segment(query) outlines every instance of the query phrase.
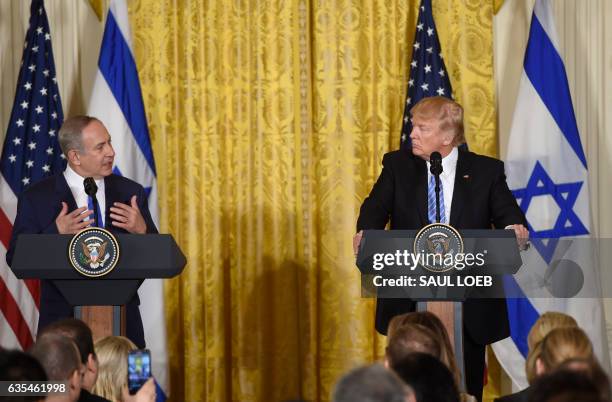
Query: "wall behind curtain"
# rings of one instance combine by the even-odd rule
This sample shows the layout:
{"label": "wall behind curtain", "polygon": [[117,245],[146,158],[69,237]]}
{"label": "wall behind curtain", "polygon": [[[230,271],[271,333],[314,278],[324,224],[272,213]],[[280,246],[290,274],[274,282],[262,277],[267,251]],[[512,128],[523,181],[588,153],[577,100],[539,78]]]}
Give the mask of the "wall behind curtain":
{"label": "wall behind curtain", "polygon": [[[173,400],[180,401],[328,400],[336,379],[349,368],[381,357],[385,341],[373,331],[374,301],[360,298],[359,278],[350,246],[359,206],[379,174],[382,154],[398,147],[410,53],[417,17],[418,1],[209,1],[133,0],[129,2],[136,55],[157,166],[161,212],[161,230],[173,234],[190,260],[181,277],[165,283]],[[455,95],[466,106],[467,134],[471,150],[492,155],[497,153],[492,55],[492,0],[453,1],[435,0],[434,13]],[[85,1],[49,0],[46,4],[49,14],[62,97],[66,114],[82,112],[88,99],[103,27]],[[0,125],[4,131],[10,111],[28,13],[28,2],[0,0],[0,28],[11,35],[0,35],[2,62]]]}

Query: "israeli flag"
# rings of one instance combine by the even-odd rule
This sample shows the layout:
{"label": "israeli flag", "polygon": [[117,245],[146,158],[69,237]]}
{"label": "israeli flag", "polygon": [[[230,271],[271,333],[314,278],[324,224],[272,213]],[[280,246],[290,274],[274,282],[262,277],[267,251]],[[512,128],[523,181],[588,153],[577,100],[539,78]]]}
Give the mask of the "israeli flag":
{"label": "israeli flag", "polygon": [[[526,388],[525,361],[528,350],[526,341],[529,330],[541,314],[547,311],[559,311],[573,316],[590,337],[597,355],[604,368],[610,366],[605,333],[605,322],[599,284],[596,249],[589,239],[591,231],[587,162],[578,131],[564,65],[559,49],[551,8],[548,0],[537,0],[534,8],[518,96],[512,124],[506,166],[509,186],[527,217],[533,247],[522,255],[524,264],[516,278],[516,294],[521,292],[527,297],[507,299],[511,331],[511,337],[494,344],[493,348],[500,363],[512,380],[514,389]],[[570,289],[578,282],[583,282],[574,289]]]}
{"label": "israeli flag", "polygon": [[[89,115],[96,117],[104,123],[112,137],[112,141],[116,152],[114,172],[140,183],[145,189],[148,195],[148,203],[152,217],[157,226],[159,225],[156,171],[138,75],[133,53],[126,0],[111,0],[102,42],[97,72],[88,110]],[[144,281],[139,290],[140,306],[146,343],[151,352],[155,379],[167,395],[169,387],[165,324],[163,284],[161,279]]]}

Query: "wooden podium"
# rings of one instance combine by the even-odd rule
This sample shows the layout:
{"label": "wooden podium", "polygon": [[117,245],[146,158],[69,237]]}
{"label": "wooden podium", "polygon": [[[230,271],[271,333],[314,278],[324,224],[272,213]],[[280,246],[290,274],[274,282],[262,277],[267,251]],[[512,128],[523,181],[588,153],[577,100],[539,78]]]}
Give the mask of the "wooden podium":
{"label": "wooden podium", "polygon": [[[400,260],[390,258],[381,266],[381,256],[395,255],[409,252],[416,255],[415,238],[420,231],[410,230],[365,230],[359,247],[356,263],[362,275],[362,295],[367,297],[408,299],[417,302],[417,310],[422,311],[427,310],[439,317],[446,328],[464,381],[463,348],[463,325],[462,302],[468,298],[504,298],[503,276],[515,274],[522,264],[514,230],[489,230],[463,230],[459,231],[464,254],[469,253],[474,254],[483,253],[484,264],[479,266],[478,270],[470,268],[456,269],[438,273],[430,271],[420,264],[411,269],[391,262]],[[467,287],[457,287],[414,286],[407,284],[399,287],[383,288],[374,285],[374,277],[380,277],[396,280],[408,277],[415,278],[437,276],[459,277],[463,275],[476,273],[489,275],[496,279],[490,289],[475,289]]]}
{"label": "wooden podium", "polygon": [[115,235],[120,248],[119,258],[116,267],[104,277],[90,278],[82,275],[73,268],[68,258],[68,249],[73,235],[23,234],[18,237],[11,268],[19,279],[36,279],[52,281],[70,305],[77,307],[76,312],[91,327],[95,340],[105,336],[125,334],[125,315],[121,311],[123,306],[133,299],[144,279],[161,278],[171,278],[180,274],[186,264],[186,258],[170,234],[147,234],[143,235],[129,234]]}

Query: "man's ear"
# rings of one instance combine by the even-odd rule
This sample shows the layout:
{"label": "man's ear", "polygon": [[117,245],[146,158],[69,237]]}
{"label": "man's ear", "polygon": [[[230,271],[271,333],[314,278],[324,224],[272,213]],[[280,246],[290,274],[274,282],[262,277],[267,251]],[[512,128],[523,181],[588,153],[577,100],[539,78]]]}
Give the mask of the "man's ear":
{"label": "man's ear", "polygon": [[454,140],[455,134],[453,131],[449,130],[443,134],[443,144],[446,146],[451,145]]}
{"label": "man's ear", "polygon": [[537,358],[535,363],[536,369],[536,375],[539,376],[543,375],[545,373],[546,369],[544,364],[541,358]]}
{"label": "man's ear", "polygon": [[77,150],[75,149],[70,149],[67,154],[66,157],[69,162],[75,165],[79,165],[81,164],[79,154]]}
{"label": "man's ear", "polygon": [[76,369],[73,373],[69,379],[69,387],[73,390],[79,390],[81,387],[81,374],[80,370]]}
{"label": "man's ear", "polygon": [[88,356],[86,364],[86,369],[94,373],[97,373],[98,367],[97,361],[95,355],[92,353],[91,352]]}

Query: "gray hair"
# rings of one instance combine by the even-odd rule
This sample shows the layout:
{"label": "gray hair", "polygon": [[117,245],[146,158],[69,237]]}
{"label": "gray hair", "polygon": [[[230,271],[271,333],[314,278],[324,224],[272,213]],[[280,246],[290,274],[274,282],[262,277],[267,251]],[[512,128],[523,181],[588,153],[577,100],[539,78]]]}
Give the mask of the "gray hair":
{"label": "gray hair", "polygon": [[83,152],[82,136],[81,135],[84,128],[94,121],[100,121],[97,118],[84,115],[76,115],[65,120],[59,131],[59,143],[63,153],[67,156],[68,151],[74,149]]}
{"label": "gray hair", "polygon": [[32,346],[28,352],[40,362],[44,369],[50,381],[64,381],[69,380],[75,370],[79,370],[81,363],[80,355],[77,347],[72,340],[64,336],[53,334],[47,334],[38,338],[36,343]]}
{"label": "gray hair", "polygon": [[343,376],[337,384],[333,396],[333,402],[405,402],[408,391],[408,387],[391,371],[378,364],[361,367],[353,370]]}

